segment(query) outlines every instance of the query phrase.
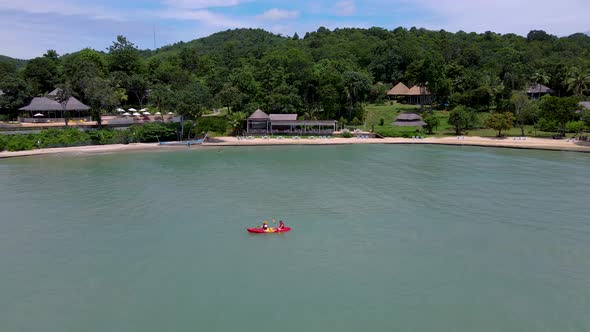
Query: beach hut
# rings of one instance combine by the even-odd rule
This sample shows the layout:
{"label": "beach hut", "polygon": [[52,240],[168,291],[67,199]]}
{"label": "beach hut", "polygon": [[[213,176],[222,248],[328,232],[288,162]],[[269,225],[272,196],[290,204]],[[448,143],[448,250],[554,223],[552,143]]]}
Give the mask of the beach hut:
{"label": "beach hut", "polygon": [[423,119],[420,115],[413,113],[406,113],[398,115],[393,123],[393,125],[398,126],[410,126],[421,127],[426,125],[426,124],[423,120]]}
{"label": "beach hut", "polygon": [[269,131],[270,119],[269,115],[258,108],[251,116],[247,118],[247,127],[246,131],[251,132],[264,131],[265,133]]}

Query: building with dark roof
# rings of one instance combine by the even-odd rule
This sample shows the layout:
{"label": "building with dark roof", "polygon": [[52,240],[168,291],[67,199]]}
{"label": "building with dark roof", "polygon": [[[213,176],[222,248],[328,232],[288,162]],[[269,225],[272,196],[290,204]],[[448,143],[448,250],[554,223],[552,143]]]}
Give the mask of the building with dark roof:
{"label": "building with dark roof", "polygon": [[246,132],[249,134],[332,134],[336,129],[336,120],[297,120],[297,114],[271,114],[269,115],[258,108],[247,120],[247,125]]}
{"label": "building with dark roof", "polygon": [[19,121],[24,122],[64,122],[66,115],[76,121],[91,121],[91,117],[84,113],[89,111],[90,107],[82,103],[74,97],[70,97],[67,102],[61,103],[53,99],[45,97],[35,97],[28,105],[19,109],[19,111],[24,111],[28,115],[19,117]]}
{"label": "building with dark roof", "polygon": [[539,98],[547,94],[553,94],[555,91],[548,87],[544,85],[537,83],[530,83],[526,91],[527,95],[532,98]]}

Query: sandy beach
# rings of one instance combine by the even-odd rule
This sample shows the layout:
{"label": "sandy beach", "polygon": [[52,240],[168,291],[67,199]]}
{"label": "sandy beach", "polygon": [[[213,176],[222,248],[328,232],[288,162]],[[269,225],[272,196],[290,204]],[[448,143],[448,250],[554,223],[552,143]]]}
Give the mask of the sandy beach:
{"label": "sandy beach", "polygon": [[[242,146],[302,145],[334,145],[357,144],[428,144],[491,147],[504,148],[531,149],[561,151],[590,152],[590,142],[546,139],[536,138],[517,139],[511,138],[461,137],[427,138],[423,139],[401,138],[366,139],[350,138],[318,138],[314,139],[274,138],[265,139],[261,138],[247,139],[239,139],[235,137],[216,137],[210,142],[199,145],[193,145],[189,149],[197,149],[203,147]],[[175,149],[187,149],[187,146],[162,146],[157,143],[137,143],[125,145],[121,144],[40,149],[25,151],[7,152],[0,152],[0,158],[6,158],[53,154],[88,154],[137,151],[163,151]]]}

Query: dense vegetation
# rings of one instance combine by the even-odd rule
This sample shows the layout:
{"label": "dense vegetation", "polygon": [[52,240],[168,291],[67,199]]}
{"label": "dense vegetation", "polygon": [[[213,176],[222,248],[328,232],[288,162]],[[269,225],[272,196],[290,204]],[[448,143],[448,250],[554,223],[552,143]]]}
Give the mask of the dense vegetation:
{"label": "dense vegetation", "polygon": [[[275,113],[295,112],[308,119],[337,119],[342,123],[367,124],[366,104],[383,102],[387,89],[399,81],[412,85],[426,85],[434,95],[433,108],[450,110],[449,121],[458,133],[470,128],[486,125],[501,133],[514,125],[521,127],[542,123],[549,129],[565,131],[570,122],[580,120],[582,115],[575,113],[577,101],[586,97],[590,83],[590,37],[582,33],[559,38],[542,31],[532,31],[525,37],[512,34],[449,32],[398,28],[392,31],[379,28],[329,30],[322,27],[304,36],[283,37],[255,29],[230,30],[186,43],[180,43],[152,51],[142,51],[121,35],[104,53],[89,49],[62,56],[51,50],[42,56],[23,63],[0,58],[0,107],[12,111],[27,104],[31,97],[44,94],[58,86],[73,94],[96,110],[111,112],[118,106],[156,109],[163,112],[173,111],[193,119],[212,108],[225,108],[230,112],[246,116],[258,108]],[[530,82],[537,82],[552,87],[557,97],[543,98],[541,102],[531,102],[521,93]],[[509,113],[513,116],[495,116],[483,123],[475,113],[490,112]]]}

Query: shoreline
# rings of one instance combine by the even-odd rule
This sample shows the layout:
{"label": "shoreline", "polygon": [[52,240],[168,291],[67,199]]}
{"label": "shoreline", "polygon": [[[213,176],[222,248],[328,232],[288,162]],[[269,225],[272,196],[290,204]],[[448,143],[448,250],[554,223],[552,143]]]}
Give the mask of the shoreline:
{"label": "shoreline", "polygon": [[[308,139],[295,139],[291,138],[277,139],[265,139],[259,138],[247,140],[239,140],[235,137],[215,137],[213,141],[190,147],[189,148],[236,146],[265,146],[288,145],[339,145],[362,144],[400,144],[409,145],[413,144],[430,145],[465,146],[524,149],[579,152],[590,153],[590,142],[570,142],[563,140],[558,140],[538,138],[528,138],[524,140],[516,140],[509,138],[465,137],[461,139],[454,137],[430,138],[419,139],[403,138],[364,139],[350,138]],[[74,147],[50,148],[11,152],[7,151],[0,152],[0,159],[53,154],[92,154],[118,152],[187,150],[187,146],[162,146],[157,143],[134,143],[130,144],[96,145]]]}

